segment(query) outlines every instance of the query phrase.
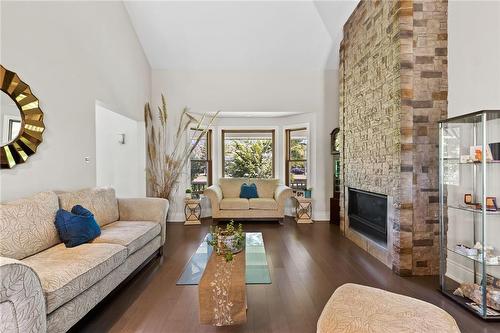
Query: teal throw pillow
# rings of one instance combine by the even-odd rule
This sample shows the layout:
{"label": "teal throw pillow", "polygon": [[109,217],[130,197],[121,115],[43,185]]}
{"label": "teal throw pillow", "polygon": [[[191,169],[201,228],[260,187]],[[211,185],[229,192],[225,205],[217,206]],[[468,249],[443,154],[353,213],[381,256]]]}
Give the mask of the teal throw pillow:
{"label": "teal throw pillow", "polygon": [[57,211],[56,216],[55,225],[61,240],[68,248],[73,247],[92,241],[101,234],[100,228],[91,212],[80,205],[75,205],[70,212],[60,209]]}
{"label": "teal throw pillow", "polygon": [[258,198],[258,194],[256,184],[254,183],[249,184],[243,183],[241,187],[240,194],[240,198],[244,198],[249,199],[254,198]]}

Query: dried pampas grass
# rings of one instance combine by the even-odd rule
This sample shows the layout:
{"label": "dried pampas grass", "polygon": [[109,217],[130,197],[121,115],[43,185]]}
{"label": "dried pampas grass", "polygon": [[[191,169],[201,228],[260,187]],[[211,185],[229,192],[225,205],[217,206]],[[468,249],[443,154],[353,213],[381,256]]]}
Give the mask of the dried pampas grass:
{"label": "dried pampas grass", "polygon": [[[175,136],[173,150],[169,152],[167,146],[167,130],[168,114],[166,102],[164,95],[161,95],[162,105],[158,107],[157,112],[152,112],[149,102],[145,106],[144,111],[147,139],[147,155],[148,159],[147,176],[149,188],[152,196],[157,197],[165,198],[170,200],[174,190],[185,167],[192,153],[200,141],[206,134],[219,112],[210,117],[207,124],[204,126],[204,122],[207,117],[204,113],[200,119],[199,119],[190,114],[187,106],[183,109]],[[191,128],[195,129],[190,142],[194,142],[194,144],[186,144],[185,136]]]}

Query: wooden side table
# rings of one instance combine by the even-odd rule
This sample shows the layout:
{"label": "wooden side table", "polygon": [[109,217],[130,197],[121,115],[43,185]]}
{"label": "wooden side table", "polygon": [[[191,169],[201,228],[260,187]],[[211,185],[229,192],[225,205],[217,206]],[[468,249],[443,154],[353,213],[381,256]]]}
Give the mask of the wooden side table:
{"label": "wooden side table", "polygon": [[299,223],[313,223],[312,218],[312,199],[310,198],[298,197],[294,197],[296,201],[296,222]]}
{"label": "wooden side table", "polygon": [[184,225],[197,225],[201,224],[200,220],[201,216],[201,203],[200,199],[193,199],[185,198],[184,202],[185,204],[184,212],[185,214],[185,221]]}

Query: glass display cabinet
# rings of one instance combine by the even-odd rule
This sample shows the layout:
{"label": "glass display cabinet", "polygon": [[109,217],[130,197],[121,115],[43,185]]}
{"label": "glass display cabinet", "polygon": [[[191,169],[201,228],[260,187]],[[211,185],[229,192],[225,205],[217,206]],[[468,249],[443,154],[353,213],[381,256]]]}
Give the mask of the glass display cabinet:
{"label": "glass display cabinet", "polygon": [[441,291],[446,295],[484,319],[491,320],[500,320],[500,207],[496,198],[500,198],[500,110],[485,110],[445,120],[439,123],[439,188],[440,198],[439,202],[440,218],[440,277]]}

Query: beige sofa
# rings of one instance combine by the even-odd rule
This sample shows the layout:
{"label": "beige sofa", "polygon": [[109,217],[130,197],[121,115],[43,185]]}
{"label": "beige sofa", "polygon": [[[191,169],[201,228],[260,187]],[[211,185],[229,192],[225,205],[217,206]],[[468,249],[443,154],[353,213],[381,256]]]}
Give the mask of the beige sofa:
{"label": "beige sofa", "polygon": [[[116,199],[114,189],[88,189],[75,192],[56,193],[52,192],[39,193],[33,196],[0,205],[0,332],[65,332],[70,328],[133,272],[157,254],[161,254],[166,234],[166,217],[169,201],[157,198]],[[83,244],[73,248],[67,248],[60,241],[54,223],[56,213],[59,208],[69,210],[76,204],[80,204],[93,212],[97,221],[101,227],[101,235],[91,243]]]}
{"label": "beige sofa", "polygon": [[[286,200],[293,196],[292,189],[284,185],[280,185],[278,179],[225,178],[220,178],[219,184],[208,187],[203,193],[210,199],[211,205],[212,217],[215,223],[219,220],[249,220],[254,219],[283,221]],[[251,199],[239,198],[242,183],[256,183],[259,198]]]}

